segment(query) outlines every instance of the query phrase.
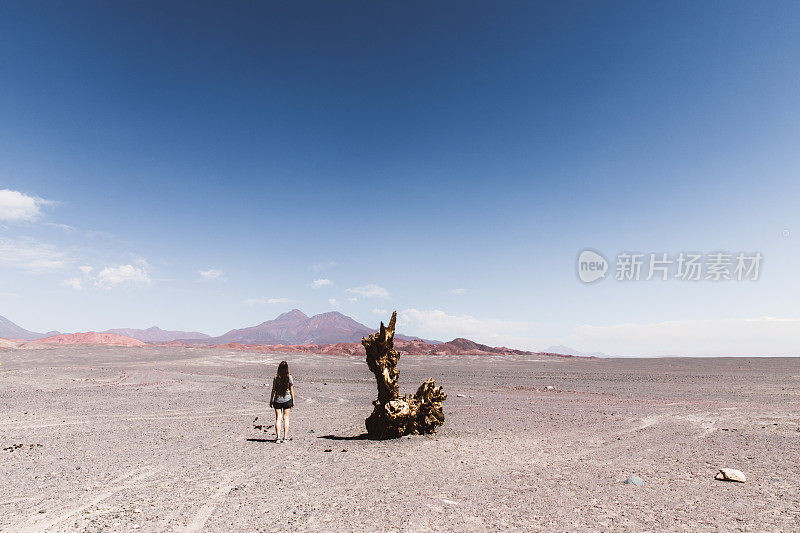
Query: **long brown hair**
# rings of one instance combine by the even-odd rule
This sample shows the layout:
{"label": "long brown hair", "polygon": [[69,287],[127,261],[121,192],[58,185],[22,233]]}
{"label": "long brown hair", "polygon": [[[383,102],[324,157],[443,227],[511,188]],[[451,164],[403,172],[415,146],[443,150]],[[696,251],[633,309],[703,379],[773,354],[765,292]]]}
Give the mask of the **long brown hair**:
{"label": "long brown hair", "polygon": [[288,361],[280,361],[275,379],[275,396],[280,397],[285,395],[289,387],[289,378]]}

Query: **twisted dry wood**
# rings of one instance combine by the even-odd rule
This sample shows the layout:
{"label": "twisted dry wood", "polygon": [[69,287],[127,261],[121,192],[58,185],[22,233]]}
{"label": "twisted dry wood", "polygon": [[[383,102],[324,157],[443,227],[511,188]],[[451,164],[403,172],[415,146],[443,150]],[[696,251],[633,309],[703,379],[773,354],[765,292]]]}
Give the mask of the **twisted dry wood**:
{"label": "twisted dry wood", "polygon": [[444,423],[443,403],[447,396],[432,378],[423,382],[414,395],[399,397],[399,373],[397,366],[400,355],[393,347],[396,319],[395,310],[387,328],[381,321],[380,330],[361,340],[366,352],[366,361],[370,370],[376,377],[378,392],[378,397],[373,403],[374,408],[372,414],[365,421],[368,434],[372,438],[381,439],[394,438],[410,434],[422,434],[435,433],[438,426]]}

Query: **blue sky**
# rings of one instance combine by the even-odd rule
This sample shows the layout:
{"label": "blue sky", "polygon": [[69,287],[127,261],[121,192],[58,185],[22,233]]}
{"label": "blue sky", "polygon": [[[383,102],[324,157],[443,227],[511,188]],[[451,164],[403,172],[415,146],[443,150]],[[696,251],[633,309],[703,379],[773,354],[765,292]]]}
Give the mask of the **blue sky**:
{"label": "blue sky", "polygon": [[[800,181],[800,7],[797,3],[683,2],[662,3],[534,2],[390,2],[197,3],[8,3],[0,7],[0,190],[0,314],[31,330],[78,331],[157,326],[217,333],[261,322],[296,306],[310,314],[336,309],[371,326],[398,308],[405,332],[443,340],[462,335],[487,343],[539,349],[555,344],[622,355],[799,355],[798,252]],[[589,247],[612,259],[620,252],[762,252],[762,277],[754,282],[602,281],[586,286],[576,279],[576,256]]]}

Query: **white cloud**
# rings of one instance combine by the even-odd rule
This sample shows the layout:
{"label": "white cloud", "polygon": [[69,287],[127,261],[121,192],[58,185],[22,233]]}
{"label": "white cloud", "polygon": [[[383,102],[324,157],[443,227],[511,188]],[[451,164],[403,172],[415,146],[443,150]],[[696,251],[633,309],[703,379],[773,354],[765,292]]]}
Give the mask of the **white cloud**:
{"label": "white cloud", "polygon": [[[117,285],[123,284],[136,285],[150,285],[152,282],[144,266],[137,267],[129,264],[105,268],[99,273],[95,285],[100,288],[109,289]],[[147,264],[145,260],[138,260],[137,263],[142,263]]]}
{"label": "white cloud", "polygon": [[357,297],[349,297],[347,298],[348,302],[355,303],[359,300],[358,299]]}
{"label": "white cloud", "polygon": [[369,284],[353,288],[348,288],[347,292],[358,294],[364,297],[375,297],[388,299],[390,296],[389,292],[386,289],[375,284]]}
{"label": "white cloud", "polygon": [[463,295],[467,293],[467,289],[463,288],[455,288],[451,290],[450,289],[450,294],[457,295]]}
{"label": "white cloud", "polygon": [[373,314],[384,316],[382,315],[389,315],[388,310],[377,308],[373,308],[372,311]]}
{"label": "white cloud", "polygon": [[62,281],[62,285],[67,286],[79,291],[83,289],[83,280],[77,277],[73,277]]}
{"label": "white cloud", "polygon": [[41,206],[52,204],[52,202],[38,197],[30,196],[20,192],[6,189],[0,190],[0,220],[10,222],[23,222],[36,220],[41,216]]}
{"label": "white cloud", "polygon": [[326,263],[319,263],[312,266],[312,270],[319,272],[333,267],[337,265],[337,261],[330,261]]}
{"label": "white cloud", "polygon": [[92,279],[91,276],[91,272],[95,269],[92,267],[87,265],[83,265],[78,267],[82,274],[82,277],[75,277],[67,279],[62,281],[62,285],[65,286],[71,287],[76,290],[82,290],[85,283],[91,283]]}
{"label": "white cloud", "polygon": [[331,280],[323,278],[324,279],[318,279],[313,281],[311,285],[312,289],[318,289],[323,287],[332,285],[333,284]]}
{"label": "white cloud", "polygon": [[340,302],[336,299],[334,298],[330,298],[328,301],[331,306],[337,308],[341,306]]}
{"label": "white cloud", "polygon": [[800,319],[788,319],[764,317],[747,319],[697,320],[669,321],[649,324],[627,323],[608,326],[596,326],[586,325],[576,328],[568,342],[582,351],[603,352],[611,355],[642,356],[676,355],[683,356],[800,356]]}
{"label": "white cloud", "polygon": [[198,270],[199,274],[202,279],[210,281],[215,280],[219,280],[223,274],[223,271],[219,269],[212,269],[206,270]]}
{"label": "white cloud", "polygon": [[51,245],[28,239],[12,240],[0,239],[0,265],[36,272],[60,269],[66,267],[67,259],[64,253],[58,251]]}
{"label": "white cloud", "polygon": [[287,298],[271,298],[262,297],[258,298],[252,298],[244,301],[247,305],[267,304],[289,303],[291,300]]}

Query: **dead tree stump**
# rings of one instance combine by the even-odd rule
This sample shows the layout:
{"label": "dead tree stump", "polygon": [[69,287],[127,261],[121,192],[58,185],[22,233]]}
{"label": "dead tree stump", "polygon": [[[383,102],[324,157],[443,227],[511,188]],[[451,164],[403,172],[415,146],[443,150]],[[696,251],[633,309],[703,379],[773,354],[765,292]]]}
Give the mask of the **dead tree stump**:
{"label": "dead tree stump", "polygon": [[387,328],[381,321],[380,330],[361,339],[366,352],[366,361],[370,370],[376,377],[378,392],[378,397],[373,403],[374,408],[372,413],[365,421],[367,431],[370,438],[381,439],[395,438],[410,434],[428,434],[436,432],[436,427],[444,423],[443,403],[447,396],[432,378],[423,382],[413,396],[400,396],[399,391],[397,363],[401,354],[393,348],[396,319],[396,310],[392,315]]}

